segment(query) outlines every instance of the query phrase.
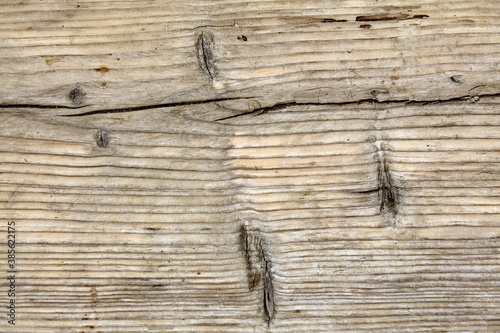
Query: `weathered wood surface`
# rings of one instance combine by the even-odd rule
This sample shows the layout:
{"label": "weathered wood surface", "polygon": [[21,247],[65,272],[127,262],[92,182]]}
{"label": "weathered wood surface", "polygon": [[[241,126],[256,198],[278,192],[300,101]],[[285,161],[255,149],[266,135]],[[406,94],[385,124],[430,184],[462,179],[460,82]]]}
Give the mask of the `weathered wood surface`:
{"label": "weathered wood surface", "polygon": [[[4,2],[0,8],[0,119],[0,220],[2,231],[0,274],[7,274],[6,222],[16,221],[17,253],[16,326],[8,325],[6,315],[0,316],[0,332],[460,332],[500,332],[500,169],[499,2],[373,1],[185,1]],[[0,303],[7,305],[6,279],[1,279]]]}
{"label": "weathered wood surface", "polygon": [[[461,96],[495,94],[499,92],[499,1],[377,1],[148,1],[25,1],[21,3],[4,0],[1,7],[0,36],[0,79],[2,83],[0,103],[13,104],[81,106],[84,110],[109,109],[216,99],[244,98],[249,100],[247,108],[263,107],[288,102],[342,102],[366,99],[387,100],[444,100]],[[72,99],[69,92],[76,88],[81,89],[83,98]],[[205,43],[197,43],[201,35]]]}

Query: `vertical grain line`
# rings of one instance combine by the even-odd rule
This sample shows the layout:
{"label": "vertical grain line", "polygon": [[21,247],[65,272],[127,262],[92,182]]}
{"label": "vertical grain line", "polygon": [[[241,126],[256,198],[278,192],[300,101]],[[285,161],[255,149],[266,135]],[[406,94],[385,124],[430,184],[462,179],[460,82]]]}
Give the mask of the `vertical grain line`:
{"label": "vertical grain line", "polygon": [[197,37],[196,47],[198,58],[199,65],[206,77],[210,82],[213,81],[216,73],[215,60],[214,55],[212,51],[213,41],[213,35],[207,32],[203,32]]}
{"label": "vertical grain line", "polygon": [[269,255],[266,251],[266,247],[259,230],[249,230],[247,226],[243,224],[240,229],[240,243],[242,247],[245,258],[246,264],[249,291],[254,291],[259,285],[262,289],[262,302],[263,316],[268,326],[274,317],[275,311],[274,291],[272,270],[271,269],[271,262]]}
{"label": "vertical grain line", "polygon": [[265,251],[263,242],[261,240],[260,244],[261,248],[261,253],[263,261],[264,276],[263,297],[264,302],[263,304],[264,316],[269,326],[271,321],[274,317],[274,297],[273,278],[271,268],[271,263],[266,254]]}
{"label": "vertical grain line", "polygon": [[395,226],[396,222],[396,216],[398,212],[398,206],[399,202],[397,188],[393,184],[390,167],[387,159],[385,151],[379,150],[378,171],[379,192],[380,198],[380,213],[384,214],[388,217],[388,221],[390,225]]}

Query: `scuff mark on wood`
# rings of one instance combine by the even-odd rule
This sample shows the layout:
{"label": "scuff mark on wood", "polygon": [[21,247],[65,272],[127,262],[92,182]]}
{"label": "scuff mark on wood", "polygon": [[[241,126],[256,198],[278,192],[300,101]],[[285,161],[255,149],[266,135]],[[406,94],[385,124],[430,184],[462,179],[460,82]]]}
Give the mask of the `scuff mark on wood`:
{"label": "scuff mark on wood", "polygon": [[217,71],[215,64],[215,58],[212,50],[213,44],[213,35],[207,32],[203,32],[197,37],[196,48],[199,65],[205,75],[210,82],[214,80]]}

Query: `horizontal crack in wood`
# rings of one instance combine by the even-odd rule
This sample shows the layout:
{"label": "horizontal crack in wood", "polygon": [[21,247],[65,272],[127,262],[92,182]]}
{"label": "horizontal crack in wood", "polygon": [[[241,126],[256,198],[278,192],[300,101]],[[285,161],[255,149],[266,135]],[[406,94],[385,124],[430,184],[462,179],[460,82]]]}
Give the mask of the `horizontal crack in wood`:
{"label": "horizontal crack in wood", "polygon": [[[260,115],[270,111],[274,111],[297,105],[329,105],[333,106],[337,105],[341,106],[346,105],[366,103],[387,104],[395,103],[416,104],[435,104],[459,101],[467,101],[473,98],[475,99],[487,97],[500,97],[500,93],[492,93],[494,94],[468,95],[439,100],[389,100],[381,101],[371,98],[354,101],[317,103],[313,102],[295,102],[279,103],[273,106],[258,108],[239,114],[238,114],[214,120],[219,121],[256,113]],[[97,114],[116,113],[130,112],[161,108],[215,103],[219,102],[252,99],[256,97],[236,97],[234,98],[226,98],[210,99],[198,101],[192,101],[156,104],[142,106],[122,108],[96,110],[84,112],[77,114],[60,115],[66,117],[72,117],[85,116]],[[53,105],[21,104],[0,104],[0,109],[15,108],[50,109],[79,109],[92,106],[92,105],[73,106]]]}
{"label": "horizontal crack in wood", "polygon": [[56,105],[50,105],[30,104],[0,104],[0,108],[24,108],[45,109],[79,109],[91,106],[91,105],[72,106]]}
{"label": "horizontal crack in wood", "polygon": [[90,115],[112,113],[120,113],[137,111],[141,111],[150,109],[163,108],[173,107],[194,105],[205,104],[228,101],[232,101],[250,99],[247,97],[240,98],[228,98],[212,99],[200,101],[179,102],[175,103],[167,103],[136,107],[124,108],[111,109],[99,110],[90,111],[78,114],[74,114],[62,115],[68,117],[89,116]]}
{"label": "horizontal crack in wood", "polygon": [[221,121],[239,117],[253,114],[257,115],[261,115],[271,111],[275,111],[283,109],[291,106],[308,105],[330,105],[332,106],[339,105],[337,106],[346,105],[367,103],[386,104],[398,103],[411,104],[420,104],[424,105],[429,104],[436,104],[459,101],[466,101],[472,98],[491,97],[496,97],[500,96],[500,92],[496,94],[491,94],[477,95],[471,96],[469,95],[440,100],[392,100],[380,101],[373,98],[356,101],[341,102],[335,103],[330,102],[324,103],[313,103],[307,102],[303,103],[297,102],[282,103],[274,105],[274,106],[258,108],[238,114],[225,117],[214,120],[217,121]]}

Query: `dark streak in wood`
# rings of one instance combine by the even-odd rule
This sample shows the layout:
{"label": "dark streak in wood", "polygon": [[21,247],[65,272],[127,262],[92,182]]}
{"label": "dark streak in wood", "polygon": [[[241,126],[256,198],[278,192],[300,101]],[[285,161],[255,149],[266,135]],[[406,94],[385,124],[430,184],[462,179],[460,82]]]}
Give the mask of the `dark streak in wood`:
{"label": "dark streak in wood", "polygon": [[321,23],[328,23],[343,22],[347,22],[347,20],[339,20],[330,18],[326,18],[322,20]]}
{"label": "dark streak in wood", "polygon": [[246,263],[248,282],[249,291],[252,291],[263,282],[262,286],[263,294],[263,301],[262,306],[264,319],[269,324],[274,317],[275,309],[274,295],[273,278],[271,268],[271,261],[265,248],[265,244],[258,230],[253,231],[249,231],[246,225],[242,225],[240,229],[240,242],[245,257]]}
{"label": "dark streak in wood", "polygon": [[398,14],[390,15],[380,14],[378,15],[374,15],[358,16],[356,17],[356,21],[368,22],[375,21],[389,21],[394,20],[398,21],[401,20],[418,19],[422,19],[430,17],[427,15],[422,15],[420,14],[411,16],[407,14]]}
{"label": "dark streak in wood", "polygon": [[380,212],[387,215],[390,224],[393,225],[395,224],[395,217],[398,211],[398,204],[399,202],[398,197],[397,188],[393,186],[390,169],[389,165],[386,159],[385,152],[379,152],[380,156],[378,168],[379,189],[380,201]]}
{"label": "dark streak in wood", "polygon": [[260,244],[263,262],[264,276],[263,296],[264,300],[263,308],[264,310],[264,316],[268,324],[268,326],[274,317],[274,311],[275,313],[274,304],[274,293],[273,280],[271,268],[271,263],[266,254],[264,249],[264,245],[261,240]]}
{"label": "dark streak in wood", "polygon": [[110,69],[109,68],[105,66],[100,66],[102,67],[96,68],[93,70],[101,74],[104,74],[110,71]]}
{"label": "dark streak in wood", "polygon": [[215,59],[214,55],[212,51],[213,41],[213,36],[207,32],[203,32],[197,37],[196,48],[198,57],[199,65],[202,70],[209,81],[213,81],[216,75]]}
{"label": "dark streak in wood", "polygon": [[258,234],[249,232],[246,225],[242,225],[240,231],[240,242],[245,257],[246,263],[248,286],[249,291],[253,291],[259,284],[261,280],[261,273],[258,267],[259,261],[261,261],[260,252],[256,250],[255,246],[258,241]]}
{"label": "dark streak in wood", "polygon": [[240,238],[240,242],[246,261],[247,267],[247,271],[250,271],[251,264],[250,259],[249,246],[249,242],[248,237],[249,237],[246,225],[242,224],[240,228],[240,235],[239,233]]}

